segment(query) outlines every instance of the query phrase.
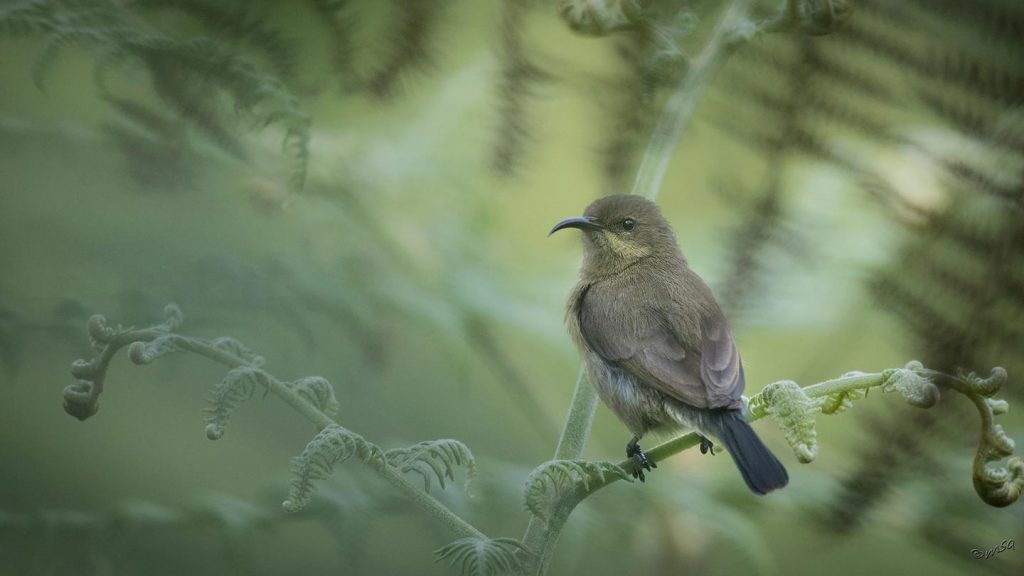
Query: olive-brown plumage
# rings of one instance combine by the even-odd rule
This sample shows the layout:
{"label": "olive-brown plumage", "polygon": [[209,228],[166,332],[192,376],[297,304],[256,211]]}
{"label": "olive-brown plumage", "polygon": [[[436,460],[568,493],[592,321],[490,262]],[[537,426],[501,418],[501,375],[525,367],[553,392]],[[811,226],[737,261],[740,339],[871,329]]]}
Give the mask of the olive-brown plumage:
{"label": "olive-brown plumage", "polygon": [[710,445],[705,436],[715,436],[727,447],[751,490],[762,495],[789,482],[785,469],[759,439],[744,418],[742,395],[745,383],[741,360],[726,320],[707,285],[689,268],[670,226],[654,203],[639,196],[620,195],[601,198],[587,207],[583,217],[570,218],[557,224],[552,232],[571,227],[583,231],[584,254],[579,281],[569,297],[566,318],[569,330],[584,359],[590,380],[602,400],[634,434],[626,453],[637,461],[637,477],[644,478],[643,470],[653,467],[637,443],[648,431],[694,428],[702,435],[702,452]]}

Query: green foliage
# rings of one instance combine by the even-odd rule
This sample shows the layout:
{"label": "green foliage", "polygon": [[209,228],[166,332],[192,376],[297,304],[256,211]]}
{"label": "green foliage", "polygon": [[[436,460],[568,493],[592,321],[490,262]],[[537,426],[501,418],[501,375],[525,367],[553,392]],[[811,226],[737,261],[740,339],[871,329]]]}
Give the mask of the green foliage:
{"label": "green foliage", "polygon": [[451,566],[458,568],[460,572],[466,576],[497,576],[503,574],[517,574],[522,566],[521,555],[528,553],[519,541],[511,538],[477,538],[467,537],[455,541],[439,549],[435,552],[439,560],[447,560]]}
{"label": "green foliage", "polygon": [[[182,312],[177,306],[170,304],[164,308],[165,321],[137,333],[129,328],[108,326],[105,317],[96,314],[88,319],[88,332],[92,347],[99,352],[99,356],[89,360],[79,359],[72,362],[71,371],[76,382],[66,387],[63,393],[65,411],[82,421],[97,413],[99,396],[102,392],[107,370],[110,362],[120,348],[142,341],[146,342],[166,337],[183,322]],[[139,359],[144,359],[149,354],[137,350],[135,354]]]}
{"label": "green foliage", "polygon": [[[279,125],[284,133],[283,147],[292,164],[289,179],[292,190],[299,191],[304,186],[309,158],[310,120],[282,80],[273,73],[265,72],[219,40],[206,37],[179,39],[161,33],[142,19],[135,10],[107,0],[29,0],[0,10],[0,34],[16,36],[41,36],[47,44],[34,67],[33,75],[40,86],[59,55],[69,47],[85,48],[94,54],[96,83],[104,94],[109,94],[107,76],[111,71],[128,66],[141,69],[148,74],[153,91],[160,101],[230,155],[243,160],[247,158],[246,150],[223,121],[224,113],[217,104],[225,97],[236,112],[248,116],[258,126]],[[181,9],[202,12],[206,20],[219,18],[224,24],[231,22],[229,37],[247,38],[281,56],[283,47],[277,45],[259,23],[238,21],[238,14],[213,15],[206,4],[182,3]],[[276,58],[278,67],[284,66],[282,58]]]}
{"label": "green foliage", "polygon": [[295,458],[292,467],[292,479],[287,499],[281,504],[284,511],[297,512],[309,503],[315,492],[314,481],[323,480],[329,478],[335,466],[354,456],[371,466],[379,468],[387,465],[384,453],[376,446],[361,436],[338,425],[332,425],[324,428],[308,443],[302,454]]}
{"label": "green foliage", "polygon": [[906,368],[887,371],[883,374],[884,382],[881,389],[885,392],[899,392],[909,404],[922,408],[929,408],[935,405],[939,398],[940,393],[938,387],[921,373],[923,366],[920,362],[910,362]]}
{"label": "green foliage", "polygon": [[501,61],[501,77],[498,83],[500,123],[491,161],[492,168],[498,175],[509,176],[514,175],[523,160],[526,150],[532,124],[529,120],[529,105],[535,99],[537,89],[552,78],[529,54],[523,36],[524,22],[530,7],[524,0],[503,0],[501,4],[501,35],[499,48]]}
{"label": "green foliage", "polygon": [[302,378],[286,385],[294,390],[305,400],[327,415],[332,417],[336,415],[339,408],[339,404],[333,387],[325,378],[316,376]]}
{"label": "green foliage", "polygon": [[390,0],[393,18],[387,31],[389,52],[365,83],[372,94],[380,98],[385,98],[391,95],[401,77],[410,71],[429,66],[432,52],[429,47],[430,42],[435,29],[440,23],[446,2],[439,0]]}
{"label": "green foliage", "polygon": [[157,0],[136,0],[133,6],[158,11],[178,11],[193,18],[205,28],[210,35],[227,42],[242,44],[265,54],[277,76],[283,80],[290,80],[294,76],[298,49],[294,41],[286,37],[277,29],[268,23],[266,15],[255,12],[251,2],[235,2],[230,6],[225,7],[212,2],[197,0],[176,0],[172,2]]}
{"label": "green foliage", "polygon": [[854,401],[862,399],[866,396],[866,391],[859,389],[852,389],[833,394],[825,397],[821,405],[821,413],[828,415],[838,414],[852,407]]}
{"label": "green foliage", "polygon": [[578,460],[553,460],[539,466],[531,472],[526,481],[524,493],[524,506],[542,520],[548,519],[556,505],[569,493],[578,489],[588,491],[593,483],[606,483],[612,478],[633,482],[633,478],[629,472],[619,465],[609,462],[594,462]]}
{"label": "green foliage", "polygon": [[354,24],[351,14],[352,0],[310,0],[313,9],[325,24],[329,32],[329,38],[331,43],[330,56],[330,63],[332,71],[337,78],[342,92],[346,93],[354,91],[360,87],[362,81],[358,77],[355,69],[352,39]]}
{"label": "green foliage", "polygon": [[465,489],[469,494],[472,481],[476,475],[476,462],[472,453],[466,445],[460,441],[451,439],[442,439],[421,442],[409,447],[389,450],[384,454],[387,462],[404,473],[415,472],[423,478],[425,492],[429,492],[434,478],[443,490],[446,478],[454,482],[454,472],[457,467],[465,467],[466,475]]}
{"label": "green foliage", "polygon": [[[746,2],[731,3],[706,52],[686,63],[685,51],[641,9],[659,2],[559,2],[560,11],[574,29],[599,37],[616,31],[624,65],[614,102],[625,114],[608,114],[637,131],[611,129],[605,149],[609,182],[632,175],[631,156],[647,131],[656,91],[670,84],[671,76],[686,73],[656,129],[660,135],[643,160],[663,158],[662,172],[693,109],[721,59],[739,49],[739,61],[771,69],[767,87],[756,77],[745,90],[730,90],[748,109],[778,123],[780,127],[754,137],[741,128],[765,126],[736,117],[731,128],[771,164],[746,217],[752,225],[736,240],[732,267],[743,290],[729,296],[730,304],[740,304],[757,285],[738,276],[757,269],[766,244],[784,241],[788,209],[780,166],[791,156],[811,157],[857,173],[865,168],[824,139],[824,128],[836,125],[886,144],[905,145],[908,141],[862,109],[865,99],[891,104],[899,99],[877,77],[849,68],[839,52],[800,35],[777,54],[767,40],[750,49],[736,47],[754,31],[800,30],[812,34],[835,30],[850,17],[845,1],[789,1],[777,20],[750,22]],[[468,486],[477,469],[472,453],[458,440],[435,440],[385,452],[362,436],[332,421],[339,405],[332,385],[318,376],[283,383],[261,369],[262,359],[231,338],[204,340],[175,334],[181,312],[159,325],[140,330],[108,327],[102,316],[90,319],[90,332],[100,356],[72,365],[77,382],[65,390],[65,410],[83,420],[94,413],[108,362],[122,346],[136,364],[146,364],[173,352],[191,351],[233,367],[215,388],[207,435],[220,438],[232,411],[259,391],[280,396],[321,430],[295,461],[286,511],[306,510],[320,481],[330,476],[336,465],[355,457],[459,534],[474,534],[438,550],[438,556],[469,575],[529,571],[543,574],[560,531],[576,504],[601,487],[628,477],[628,465],[560,458],[539,466],[527,478],[524,501],[541,532],[528,533],[523,542],[507,538],[488,539],[428,495],[433,484],[455,479],[455,467],[465,468]],[[28,2],[0,12],[0,33],[41,35],[50,40],[34,71],[40,84],[65,46],[86,47],[96,53],[98,85],[109,92],[108,73],[130,67],[147,73],[159,100],[231,155],[248,159],[246,148],[225,123],[220,104],[228,103],[260,123],[280,123],[290,155],[302,166],[296,187],[300,187],[309,153],[309,124],[283,80],[291,78],[294,51],[265,18],[254,17],[241,3],[229,10],[195,1],[169,7],[196,19],[212,36],[181,40],[152,28],[131,9],[109,15],[113,2]],[[1007,410],[1008,402],[992,398],[1007,376],[996,369],[989,378],[927,370],[918,362],[874,374],[850,373],[839,379],[803,389],[790,380],[771,384],[750,401],[753,416],[772,415],[800,460],[809,463],[818,451],[814,415],[842,413],[874,387],[899,394],[915,407],[936,405],[942,385],[960,391],[978,407],[983,429],[974,467],[975,490],[990,504],[1004,507],[1018,499],[1024,483],[1024,463],[1011,457],[1004,468],[989,466],[1012,455],[1014,444],[993,418]],[[336,72],[380,97],[391,94],[403,74],[430,61],[424,49],[439,25],[435,2],[393,2],[390,6],[405,18],[394,22],[391,51],[364,83],[356,77],[346,43],[352,22],[349,1],[312,2],[331,28],[343,31],[334,46]],[[503,127],[494,165],[503,174],[523,160],[532,92],[549,75],[536,64],[523,32],[527,2],[508,0],[503,7],[500,102]],[[914,74],[929,75],[938,68],[999,98],[1018,93],[1013,78],[966,61],[946,59],[930,66],[919,54],[873,28],[872,17],[906,25],[914,9],[866,1],[868,21],[849,21],[851,35],[840,41],[875,51],[882,61],[910,64]],[[974,138],[990,138],[994,147],[1020,148],[1014,129],[996,130],[989,119],[973,117],[973,107],[922,94],[931,107]],[[947,320],[939,310],[921,310],[922,296],[914,294],[907,315],[942,320],[919,330],[930,340],[950,339],[945,350],[973,350],[980,328],[964,339],[955,320],[977,318],[969,313]],[[167,116],[108,93],[108,103],[147,134],[170,140],[182,137]],[[980,170],[944,159],[950,177],[1004,201],[1019,198],[1019,190]],[[582,379],[564,437],[583,448],[595,402]],[[999,302],[1020,283],[998,272],[994,263],[982,282],[956,282],[972,299],[979,284],[1000,286],[979,302]],[[225,527],[259,525],[267,516],[261,511],[233,504],[214,516]],[[993,253],[988,238],[965,226],[955,242]],[[651,451],[661,459],[693,445],[691,434]],[[241,55],[239,45],[259,52],[271,62],[271,74]],[[180,518],[164,509],[143,509],[129,518]],[[1012,343],[1019,333],[997,322],[998,338]],[[400,476],[412,472],[423,478],[423,491]],[[643,192],[658,193],[659,176]],[[597,10],[619,11],[603,21]],[[410,298],[406,306],[421,307],[423,299]],[[1008,245],[1019,238],[1010,225]],[[143,1],[147,9],[165,6]]]}
{"label": "green foliage", "polygon": [[248,366],[240,366],[229,371],[221,382],[212,388],[210,402],[211,406],[207,410],[209,415],[207,419],[206,434],[210,440],[216,440],[222,437],[231,414],[245,401],[250,399],[258,390],[262,390],[264,398],[270,392],[270,382],[266,374],[260,369]]}
{"label": "green foliage", "polygon": [[771,416],[782,431],[800,463],[811,463],[817,456],[817,436],[814,415],[816,405],[802,388],[793,381],[780,381],[766,386],[757,397],[761,400],[758,404],[765,413]]}

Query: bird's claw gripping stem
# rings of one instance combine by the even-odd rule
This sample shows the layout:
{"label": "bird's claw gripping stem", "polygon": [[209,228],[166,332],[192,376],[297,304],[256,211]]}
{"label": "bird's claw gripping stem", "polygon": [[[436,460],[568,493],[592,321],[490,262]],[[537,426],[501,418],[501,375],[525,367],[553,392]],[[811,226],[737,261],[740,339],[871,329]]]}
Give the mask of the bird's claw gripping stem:
{"label": "bird's claw gripping stem", "polygon": [[700,450],[701,454],[706,454],[709,452],[713,455],[715,455],[714,445],[712,441],[701,434],[700,439]]}
{"label": "bird's claw gripping stem", "polygon": [[638,445],[639,438],[635,438],[626,446],[626,453],[627,457],[633,459],[635,466],[631,476],[638,479],[642,482],[645,482],[645,475],[644,470],[650,471],[658,466],[655,461],[650,460],[645,452]]}

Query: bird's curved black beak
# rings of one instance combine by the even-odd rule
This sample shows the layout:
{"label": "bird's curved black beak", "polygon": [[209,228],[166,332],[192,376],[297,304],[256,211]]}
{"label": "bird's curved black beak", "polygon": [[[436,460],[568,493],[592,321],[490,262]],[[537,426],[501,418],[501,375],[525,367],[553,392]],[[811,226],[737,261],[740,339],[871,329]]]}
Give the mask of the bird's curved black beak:
{"label": "bird's curved black beak", "polygon": [[556,224],[549,233],[548,236],[549,236],[560,230],[567,228],[577,228],[582,230],[593,229],[601,229],[603,228],[594,217],[572,217],[563,220]]}

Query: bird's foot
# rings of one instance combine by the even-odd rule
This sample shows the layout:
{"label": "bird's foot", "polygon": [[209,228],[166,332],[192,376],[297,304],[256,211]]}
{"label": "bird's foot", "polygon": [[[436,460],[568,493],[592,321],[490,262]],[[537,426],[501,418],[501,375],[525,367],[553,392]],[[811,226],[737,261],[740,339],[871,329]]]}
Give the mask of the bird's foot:
{"label": "bird's foot", "polygon": [[650,471],[657,466],[656,462],[650,460],[645,452],[640,447],[635,439],[627,445],[626,452],[627,457],[633,459],[635,466],[632,472],[632,476],[643,482],[645,481],[645,475],[644,470]]}
{"label": "bird's foot", "polygon": [[713,455],[715,455],[714,445],[713,442],[706,437],[702,435],[700,437],[700,450],[702,454],[706,454],[710,452]]}

